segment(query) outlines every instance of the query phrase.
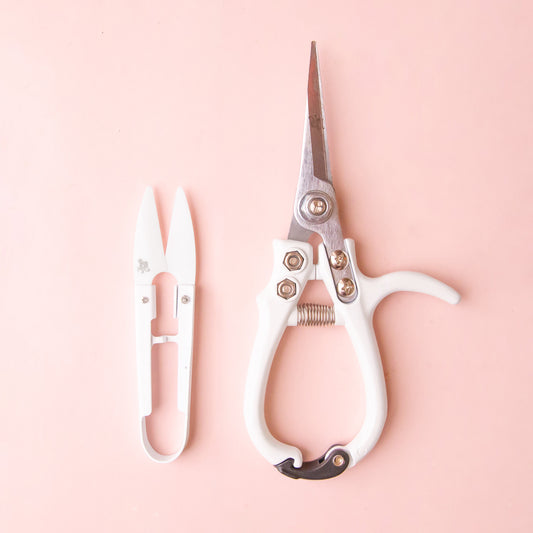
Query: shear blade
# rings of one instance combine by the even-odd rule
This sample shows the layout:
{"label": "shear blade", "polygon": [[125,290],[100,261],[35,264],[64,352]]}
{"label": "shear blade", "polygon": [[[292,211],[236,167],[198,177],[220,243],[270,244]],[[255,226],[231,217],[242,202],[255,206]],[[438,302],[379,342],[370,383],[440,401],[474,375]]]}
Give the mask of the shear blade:
{"label": "shear blade", "polygon": [[309,134],[304,136],[304,153],[309,153],[309,148],[306,150],[305,142],[310,145],[310,151],[312,155],[312,161],[313,175],[318,178],[331,183],[331,174],[330,170],[326,128],[324,116],[324,110],[322,94],[322,87],[316,45],[314,40],[311,45],[311,50],[308,80],[307,103],[307,115],[305,124]]}
{"label": "shear blade", "polygon": [[[310,61],[308,79],[306,111],[305,119],[300,173],[297,190],[302,196],[311,189],[312,177],[332,184],[332,179],[330,167],[324,109],[322,94],[322,88],[316,43],[314,40],[311,45]],[[314,232],[301,226],[293,215],[288,238],[294,240],[307,242]]]}

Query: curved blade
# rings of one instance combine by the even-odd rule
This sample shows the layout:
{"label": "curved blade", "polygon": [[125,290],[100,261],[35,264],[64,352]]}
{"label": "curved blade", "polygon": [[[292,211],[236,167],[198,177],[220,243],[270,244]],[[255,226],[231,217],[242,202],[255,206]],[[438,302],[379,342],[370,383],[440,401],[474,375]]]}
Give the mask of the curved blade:
{"label": "curved blade", "polygon": [[196,268],[195,242],[191,216],[185,194],[183,189],[179,188],[176,193],[168,240],[166,254],[168,270],[176,279],[178,284],[195,284]]}
{"label": "curved blade", "polygon": [[156,275],[167,270],[167,266],[164,254],[159,222],[155,200],[152,188],[148,187],[144,195],[138,216],[136,228],[134,250],[134,271],[136,284],[150,284]]}

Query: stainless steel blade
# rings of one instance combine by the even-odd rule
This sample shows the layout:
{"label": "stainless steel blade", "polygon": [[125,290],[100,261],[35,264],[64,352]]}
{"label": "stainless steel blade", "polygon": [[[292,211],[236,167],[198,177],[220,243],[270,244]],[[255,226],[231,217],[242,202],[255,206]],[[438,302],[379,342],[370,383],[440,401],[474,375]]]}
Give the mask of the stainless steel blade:
{"label": "stainless steel blade", "polygon": [[[304,130],[304,137],[301,166],[294,206],[293,219],[289,233],[289,239],[307,240],[311,232],[316,233],[321,237],[328,257],[335,253],[346,252],[339,216],[335,192],[332,182],[329,160],[320,75],[316,47],[316,43],[312,41],[308,85],[307,112]],[[355,285],[355,276],[353,266],[348,262],[343,268],[330,268],[339,299],[344,302],[352,302],[357,296],[357,285],[350,295],[341,295],[339,291],[339,283],[347,278]]]}
{"label": "stainless steel blade", "polygon": [[322,87],[316,45],[314,40],[311,45],[310,65],[309,70],[307,99],[308,113],[306,124],[309,128],[313,167],[313,175],[319,179],[331,182],[331,174],[330,169],[326,127],[322,94]]}
{"label": "stainless steel blade", "polygon": [[196,265],[195,240],[191,216],[185,194],[183,189],[179,188],[176,193],[168,240],[167,244],[166,255],[168,267],[168,271],[176,278],[178,284],[186,284],[195,285]]}
{"label": "stainless steel blade", "polygon": [[164,253],[159,221],[155,201],[154,194],[152,188],[148,187],[144,195],[138,216],[136,228],[134,248],[134,262],[135,284],[150,284],[156,275],[167,270],[167,265]]}
{"label": "stainless steel blade", "polygon": [[[308,192],[312,190],[332,190],[332,180],[329,159],[322,90],[316,43],[314,40],[311,44],[310,64],[309,68],[307,98],[300,172],[297,188],[295,207],[296,211],[300,209],[300,200]],[[300,223],[300,219],[294,215],[289,232],[289,239],[307,241],[315,229]]]}

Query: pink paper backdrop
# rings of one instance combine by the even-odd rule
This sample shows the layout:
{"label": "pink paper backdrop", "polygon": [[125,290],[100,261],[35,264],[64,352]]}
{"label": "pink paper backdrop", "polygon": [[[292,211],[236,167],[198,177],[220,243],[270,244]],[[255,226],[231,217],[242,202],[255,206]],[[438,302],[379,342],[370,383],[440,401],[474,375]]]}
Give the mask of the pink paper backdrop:
{"label": "pink paper backdrop", "polygon": [[[533,460],[531,322],[532,280],[533,9],[530,2],[436,0],[432,2],[340,1],[230,1],[3,2],[0,20],[0,210],[2,293],[0,530],[4,532],[188,531],[372,531],[532,531]],[[390,413],[381,441],[366,459],[338,479],[317,483],[291,480],[280,475],[257,454],[246,434],[242,412],[244,382],[257,322],[255,296],[268,280],[272,264],[271,239],[287,235],[299,165],[310,40],[319,44],[332,164],[345,235],[355,238],[361,267],[370,276],[401,269],[421,270],[450,283],[464,295],[458,308],[422,295],[400,294],[388,298],[376,312],[375,324],[387,379]],[[142,452],[138,430],[132,283],[132,245],[137,212],[146,185],[154,186],[166,239],[174,191],[179,184],[187,191],[197,233],[198,293],[191,440],[184,454],[173,465],[155,465]],[[309,459],[356,433],[363,414],[361,379],[344,329],[288,331],[273,369],[266,414],[276,436],[300,446]],[[165,347],[154,352],[155,415],[149,420],[152,439],[162,451],[170,451],[179,429],[174,416],[176,353]],[[165,315],[154,328],[160,332],[176,327]],[[168,316],[168,299],[160,311]],[[324,291],[313,287],[319,301]]]}

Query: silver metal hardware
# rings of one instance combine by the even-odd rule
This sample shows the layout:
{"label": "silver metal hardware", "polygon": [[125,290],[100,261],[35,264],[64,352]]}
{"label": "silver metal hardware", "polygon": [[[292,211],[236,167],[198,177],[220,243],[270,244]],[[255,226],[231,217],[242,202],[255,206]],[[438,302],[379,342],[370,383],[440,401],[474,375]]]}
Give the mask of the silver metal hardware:
{"label": "silver metal hardware", "polygon": [[319,197],[315,197],[310,199],[307,205],[308,210],[312,215],[317,216],[323,215],[327,208],[327,204],[323,199]]}
{"label": "silver metal hardware", "polygon": [[333,460],[333,464],[338,467],[343,466],[345,462],[344,458],[342,455],[338,454],[334,456]]}
{"label": "silver metal hardware", "polygon": [[297,251],[291,251],[287,252],[284,258],[283,263],[289,271],[296,271],[301,269],[304,263],[304,259],[302,255]]}
{"label": "silver metal hardware", "polygon": [[345,268],[347,264],[348,260],[347,256],[345,252],[341,250],[336,250],[331,253],[330,258],[330,263],[333,268],[337,270],[341,270]]}
{"label": "silver metal hardware", "polygon": [[353,281],[349,278],[342,278],[337,284],[337,291],[340,296],[346,297],[350,296],[354,293],[355,289],[355,285]]}
{"label": "silver metal hardware", "polygon": [[287,300],[295,296],[296,292],[296,283],[289,279],[285,279],[277,284],[277,294],[282,298]]}
{"label": "silver metal hardware", "polygon": [[333,202],[329,195],[322,191],[318,190],[314,190],[306,193],[300,204],[300,214],[309,222],[315,224],[321,224],[327,221],[330,217],[333,211]]}
{"label": "silver metal hardware", "polygon": [[181,302],[184,304],[186,304],[190,302],[190,297],[186,295],[185,295],[181,297]]}
{"label": "silver metal hardware", "polygon": [[325,305],[304,303],[297,306],[297,326],[328,326],[335,325],[335,314],[334,307]]}
{"label": "silver metal hardware", "polygon": [[150,301],[148,297],[144,296],[146,297],[143,297],[141,301],[142,301],[143,304],[145,304],[149,302]]}

